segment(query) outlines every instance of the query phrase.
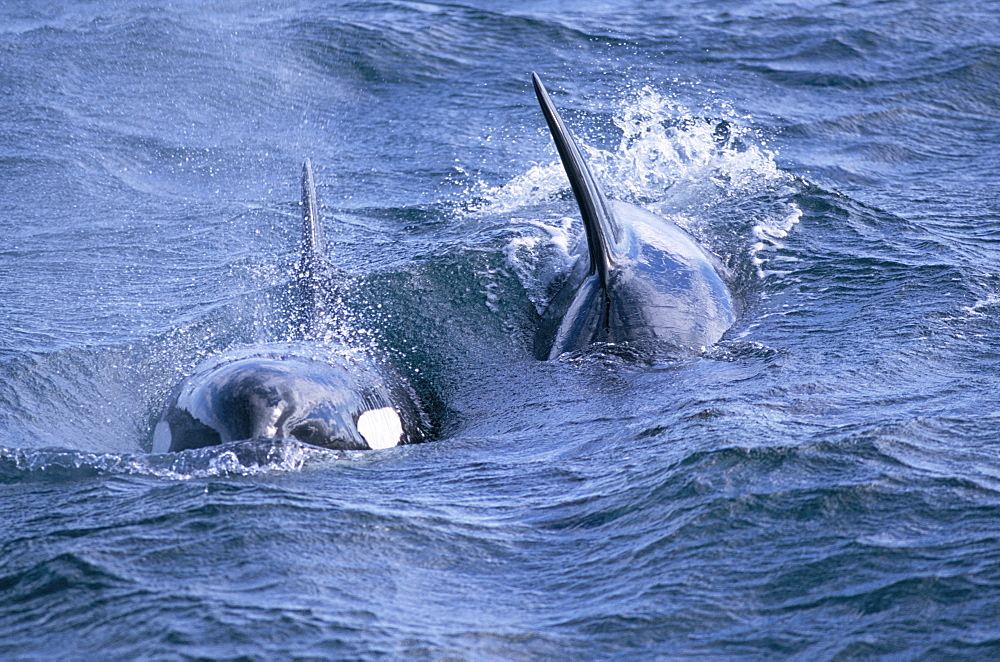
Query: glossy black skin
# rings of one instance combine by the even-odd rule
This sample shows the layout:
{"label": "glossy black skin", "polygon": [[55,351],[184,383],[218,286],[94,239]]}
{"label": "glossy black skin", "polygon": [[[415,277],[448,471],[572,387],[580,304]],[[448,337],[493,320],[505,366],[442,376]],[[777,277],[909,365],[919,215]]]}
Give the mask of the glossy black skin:
{"label": "glossy black skin", "polygon": [[216,357],[201,366],[179,386],[154,431],[153,452],[173,452],[254,438],[290,438],[325,448],[364,450],[372,447],[358,428],[358,420],[366,412],[390,408],[398,417],[402,433],[390,445],[414,443],[425,440],[427,426],[415,396],[389,367],[377,364],[360,352],[343,348],[311,349],[312,355],[305,354],[307,347],[289,345],[247,349],[245,353]]}
{"label": "glossy black skin", "polygon": [[580,256],[565,284],[546,309],[536,335],[535,354],[541,360],[554,358],[565,352],[578,351],[595,342],[620,342],[652,340],[686,353],[696,353],[717,342],[736,320],[737,310],[729,289],[721,275],[724,269],[720,262],[683,229],[669,221],[628,203],[609,201],[608,205],[619,225],[620,238],[610,256],[605,285],[598,273],[590,270],[586,237],[576,248]]}
{"label": "glossy black skin", "polygon": [[634,205],[606,199],[570,131],[566,127],[538,75],[533,75],[534,89],[581,212],[586,233],[576,249],[580,256],[563,287],[547,307],[535,336],[535,354],[540,360],[553,359],[566,352],[578,351],[595,342],[623,342],[649,339],[684,352],[696,353],[717,342],[736,320],[735,302],[722,276],[723,266],[687,232],[675,224]]}

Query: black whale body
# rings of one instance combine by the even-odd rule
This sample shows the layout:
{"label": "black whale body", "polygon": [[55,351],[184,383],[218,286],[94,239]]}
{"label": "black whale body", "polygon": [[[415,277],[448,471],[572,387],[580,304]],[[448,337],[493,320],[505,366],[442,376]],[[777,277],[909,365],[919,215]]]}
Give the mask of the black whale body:
{"label": "black whale body", "polygon": [[177,387],[154,429],[152,449],[154,453],[180,451],[248,439],[292,439],[331,449],[380,449],[427,440],[429,425],[416,394],[387,360],[360,349],[330,342],[320,342],[329,312],[332,270],[326,260],[311,165],[307,160],[303,167],[303,228],[302,255],[296,274],[301,339],[297,342],[240,348],[215,356],[201,364]]}
{"label": "black whale body", "polygon": [[540,360],[553,359],[566,352],[578,351],[595,342],[653,341],[687,353],[696,353],[717,342],[736,320],[736,304],[723,276],[724,268],[721,262],[680,226],[629,203],[608,200],[599,188],[577,144],[563,122],[537,74],[532,76],[536,93],[584,220],[585,234],[577,249],[581,255],[565,283],[544,311],[535,336],[535,354]]}
{"label": "black whale body", "polygon": [[391,368],[377,364],[364,353],[341,346],[328,346],[307,355],[301,345],[252,348],[210,359],[196,369],[195,373],[181,385],[154,431],[153,452],[184,450],[248,439],[291,438],[325,448],[362,450],[386,448],[425,440],[424,421],[415,395]]}

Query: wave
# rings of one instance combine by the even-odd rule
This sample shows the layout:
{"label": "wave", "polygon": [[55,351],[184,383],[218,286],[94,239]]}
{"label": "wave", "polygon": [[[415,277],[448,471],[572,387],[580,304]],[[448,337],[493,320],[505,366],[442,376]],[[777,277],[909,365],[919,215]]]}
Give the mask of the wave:
{"label": "wave", "polygon": [[170,480],[184,480],[225,476],[249,476],[279,472],[298,472],[309,466],[355,457],[358,453],[324,449],[292,440],[247,440],[213,447],[166,454],[128,454],[94,453],[63,449],[40,449],[0,448],[0,482],[18,482],[26,480],[71,481],[99,476],[116,475],[140,476]]}

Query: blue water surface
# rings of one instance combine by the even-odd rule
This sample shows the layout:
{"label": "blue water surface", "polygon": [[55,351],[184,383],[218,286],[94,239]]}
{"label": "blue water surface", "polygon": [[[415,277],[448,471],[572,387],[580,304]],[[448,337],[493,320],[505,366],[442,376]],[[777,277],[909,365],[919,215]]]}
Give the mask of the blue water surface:
{"label": "blue water surface", "polygon": [[[1000,654],[1000,124],[1000,8],[994,1],[559,2],[182,2],[4,2],[0,9],[0,652],[4,659],[175,659],[988,658]],[[149,455],[152,426],[175,384],[204,358],[228,348],[282,340],[289,331],[286,301],[297,244],[299,167],[307,156],[315,165],[332,260],[348,274],[336,319],[339,339],[389,352],[419,391],[436,421],[437,442],[382,451],[337,453],[286,441],[248,442],[170,455]],[[545,363],[531,358],[532,331],[582,227],[531,87],[531,71],[543,77],[610,196],[642,205],[689,228],[727,264],[743,314],[722,342],[696,357],[607,344]]]}

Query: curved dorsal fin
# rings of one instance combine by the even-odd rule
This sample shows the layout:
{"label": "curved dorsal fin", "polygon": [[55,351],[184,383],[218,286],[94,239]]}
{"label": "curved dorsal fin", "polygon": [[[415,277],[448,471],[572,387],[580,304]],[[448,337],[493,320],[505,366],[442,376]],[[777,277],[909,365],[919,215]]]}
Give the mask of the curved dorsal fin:
{"label": "curved dorsal fin", "polygon": [[614,264],[612,247],[620,241],[620,231],[609,209],[607,201],[597,184],[576,142],[560,117],[538,75],[532,73],[534,89],[559,153],[581,213],[587,235],[591,272],[598,275],[602,285],[608,285],[608,272]]}

